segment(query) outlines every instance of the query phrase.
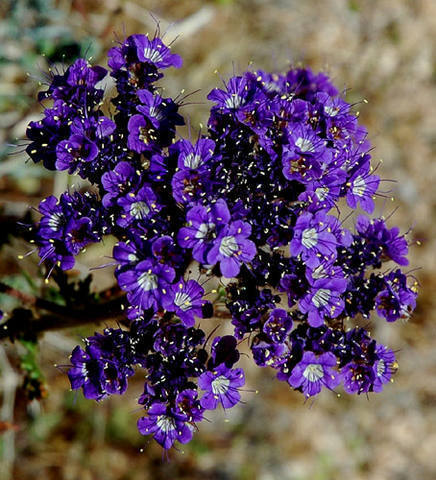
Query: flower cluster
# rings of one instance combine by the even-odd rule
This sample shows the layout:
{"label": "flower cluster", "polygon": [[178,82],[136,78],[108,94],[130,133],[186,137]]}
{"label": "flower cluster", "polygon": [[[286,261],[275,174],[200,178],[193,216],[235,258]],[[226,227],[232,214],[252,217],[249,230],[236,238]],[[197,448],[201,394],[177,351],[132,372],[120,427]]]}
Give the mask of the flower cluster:
{"label": "flower cluster", "polygon": [[[247,345],[257,366],[274,368],[277,377],[308,397],[342,386],[349,393],[379,392],[397,368],[393,351],[373,340],[365,329],[350,326],[350,319],[373,312],[389,322],[409,317],[415,306],[416,286],[400,269],[385,266],[387,261],[407,266],[408,242],[397,228],[388,228],[384,219],[358,215],[355,227],[346,228],[339,216],[338,204],[372,214],[380,178],[373,172],[366,131],[349,105],[324,74],[315,75],[308,69],[292,69],[284,75],[253,71],[230,78],[223,89],[214,89],[207,98],[213,102],[206,132],[195,141],[176,139],[176,127],[184,123],[177,100],[163,97],[157,83],[166,68],[181,66],[181,60],[157,36],[133,35],[110,50],[108,64],[118,92],[111,98],[114,114],[110,118],[103,113],[104,92],[100,83],[109,72],[80,59],[62,74],[55,75],[40,99],[53,102],[45,109],[43,119],[28,126],[28,153],[35,162],[42,161],[47,168],[77,173],[91,182],[93,193],[65,193],[58,199],[52,196],[40,203],[41,218],[34,237],[42,260],[49,268],[72,269],[76,257],[89,243],[100,242],[108,233],[119,240],[114,248],[115,278],[126,297],[126,328],[110,329],[89,338],[72,352],[69,378],[73,389],[82,388],[86,397],[99,400],[112,394],[123,394],[136,368],[146,370],[144,391],[138,402],[145,410],[137,425],[143,435],[151,434],[166,450],[176,442],[187,443],[207,410],[232,407],[240,401],[245,372],[237,366],[240,345]],[[227,307],[234,335],[216,336],[214,297]]]}

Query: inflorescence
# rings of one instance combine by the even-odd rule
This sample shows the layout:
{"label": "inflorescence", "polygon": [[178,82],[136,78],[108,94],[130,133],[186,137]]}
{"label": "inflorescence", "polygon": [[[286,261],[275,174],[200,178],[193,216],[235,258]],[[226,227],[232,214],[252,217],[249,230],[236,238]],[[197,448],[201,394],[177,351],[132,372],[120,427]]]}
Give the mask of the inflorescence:
{"label": "inflorescence", "polygon": [[[245,385],[244,371],[236,366],[240,357],[239,346],[244,339],[257,366],[274,368],[278,377],[307,398],[342,384],[346,393],[380,392],[397,368],[393,351],[375,341],[364,328],[350,326],[350,319],[374,313],[389,322],[409,317],[415,306],[417,284],[399,269],[385,266],[386,261],[407,266],[408,242],[397,228],[388,228],[384,219],[358,215],[353,232],[343,226],[338,205],[372,214],[380,179],[371,167],[367,131],[358,122],[357,116],[324,74],[315,75],[308,69],[292,69],[283,75],[254,71],[230,78],[223,89],[213,89],[207,97],[212,103],[207,131],[196,140],[176,139],[176,127],[185,123],[176,100],[163,97],[157,83],[167,67],[180,67],[182,62],[157,36],[133,35],[109,51],[110,74],[118,92],[111,100],[113,115],[103,113],[104,91],[100,86],[109,72],[80,58],[62,74],[55,74],[48,89],[39,95],[40,101],[51,100],[41,121],[29,123],[27,152],[34,162],[42,162],[46,168],[76,174],[92,183],[92,193],[69,192],[43,200],[38,208],[42,216],[35,237],[41,259],[48,268],[73,269],[76,257],[86,246],[112,234],[118,241],[113,250],[116,280],[126,295],[126,328],[109,328],[86,339],[84,348],[74,348],[68,375],[73,389],[82,389],[86,398],[100,400],[112,394],[123,394],[136,368],[145,371],[144,391],[139,400],[145,415],[137,421],[140,433],[153,436],[165,449],[188,441],[207,410],[233,407],[241,400],[240,389]],[[217,309],[227,308],[233,335],[213,336]]]}

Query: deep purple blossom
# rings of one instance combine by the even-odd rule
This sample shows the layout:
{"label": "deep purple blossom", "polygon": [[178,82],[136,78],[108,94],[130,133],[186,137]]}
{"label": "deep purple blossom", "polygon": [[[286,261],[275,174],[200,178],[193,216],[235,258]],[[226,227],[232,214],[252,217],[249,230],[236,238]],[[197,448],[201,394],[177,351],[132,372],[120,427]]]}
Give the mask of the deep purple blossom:
{"label": "deep purple blossom", "polygon": [[350,362],[343,367],[341,371],[344,389],[348,394],[360,394],[369,392],[371,390],[372,386],[376,380],[377,373],[372,366],[366,363],[360,363]]}
{"label": "deep purple blossom", "polygon": [[375,299],[375,307],[378,315],[390,322],[396,321],[398,318],[408,319],[411,313],[414,309],[416,305],[416,285],[410,288],[407,283],[407,277],[399,270],[388,274],[384,280],[384,288],[380,291]]}
{"label": "deep purple blossom", "polygon": [[284,148],[282,161],[283,165],[283,174],[287,180],[297,180],[306,183],[318,178],[321,176],[323,163],[329,163],[332,155],[326,145],[326,141],[318,137],[314,131],[309,127],[302,127],[298,125],[291,128],[287,144]]}
{"label": "deep purple blossom", "polygon": [[198,382],[199,387],[205,392],[200,401],[201,406],[208,410],[216,409],[218,404],[221,404],[225,409],[234,407],[240,400],[239,388],[245,384],[245,376],[242,369],[228,369],[223,363],[211,371],[205,372],[199,377]]}
{"label": "deep purple blossom", "polygon": [[294,236],[290,245],[290,251],[293,256],[301,255],[304,262],[311,268],[318,266],[322,260],[333,260],[336,256],[336,250],[337,242],[334,236],[328,228],[328,219],[324,212],[320,212],[314,215],[309,213],[302,214],[298,219],[294,228]]}
{"label": "deep purple blossom", "polygon": [[347,283],[345,279],[337,278],[321,278],[313,283],[307,295],[300,300],[299,305],[301,312],[308,314],[308,321],[311,326],[318,327],[324,323],[325,317],[330,318],[335,318],[341,314],[344,308],[344,302],[340,295],[345,291]]}
{"label": "deep purple blossom", "polygon": [[136,51],[139,61],[153,64],[157,69],[163,69],[171,67],[180,68],[182,64],[182,60],[180,56],[176,54],[172,54],[169,47],[164,44],[160,38],[156,37],[150,40],[146,35],[135,35],[134,40],[136,47]]}
{"label": "deep purple blossom", "polygon": [[291,375],[288,380],[289,384],[295,388],[300,388],[306,397],[317,395],[321,390],[323,386],[332,390],[338,386],[340,382],[340,377],[333,369],[337,363],[336,357],[332,353],[328,352],[317,357],[313,352],[306,351],[303,356],[302,360],[297,364],[293,370]]}
{"label": "deep purple blossom", "polygon": [[249,262],[254,258],[256,251],[256,247],[254,243],[247,238],[251,235],[251,226],[247,223],[240,221],[236,221],[222,229],[220,235],[208,253],[206,261],[210,264],[214,264],[220,261],[220,269],[223,276],[229,278],[237,276],[240,270],[242,264]]}
{"label": "deep purple blossom", "polygon": [[97,359],[90,358],[92,357],[78,346],[73,351],[71,356],[72,368],[69,369],[68,374],[72,389],[83,388],[83,393],[86,398],[98,400],[102,399],[105,395],[105,393],[101,388],[101,379],[103,368],[103,363]]}
{"label": "deep purple blossom", "polygon": [[60,170],[69,170],[69,173],[73,173],[81,162],[91,162],[98,156],[98,148],[96,144],[84,136],[75,134],[71,136],[68,140],[62,141],[58,144],[56,151],[57,155],[56,168]]}
{"label": "deep purple blossom", "polygon": [[156,403],[147,411],[147,417],[141,417],[137,423],[139,432],[144,435],[153,435],[154,438],[163,448],[168,449],[172,447],[175,441],[182,443],[186,443],[190,441],[192,437],[192,428],[186,424],[185,420],[182,415],[169,411],[166,405],[162,403]]}
{"label": "deep purple blossom", "polygon": [[372,213],[374,209],[374,204],[373,197],[379,186],[380,180],[378,176],[371,174],[369,160],[364,166],[356,171],[347,182],[347,186],[348,188],[346,197],[348,206],[356,209],[358,201],[362,209],[368,213]]}
{"label": "deep purple blossom", "polygon": [[391,260],[402,266],[408,265],[408,261],[406,257],[408,250],[408,243],[404,236],[399,236],[399,228],[395,227],[388,229],[385,222],[382,218],[370,220],[365,215],[360,215],[357,220],[356,225],[357,231],[361,237],[365,239],[368,246],[373,251],[378,253],[377,258],[382,261]]}
{"label": "deep purple blossom", "polygon": [[376,354],[378,358],[374,364],[373,368],[375,373],[375,378],[372,389],[374,392],[378,392],[382,391],[384,384],[389,383],[393,374],[396,369],[396,364],[395,355],[393,351],[380,344],[376,349]]}
{"label": "deep purple blossom", "polygon": [[129,300],[132,305],[147,309],[151,308],[157,310],[164,302],[168,302],[172,295],[172,291],[170,284],[175,278],[175,271],[170,267],[162,265],[150,259],[139,262],[132,270],[124,271],[118,275],[118,281],[122,289],[126,291]]}
{"label": "deep purple blossom", "polygon": [[155,142],[157,139],[157,132],[150,121],[142,115],[134,115],[129,119],[128,128],[129,132],[128,141],[128,147],[135,152],[141,153],[147,151],[153,151],[156,147]]}
{"label": "deep purple blossom", "polygon": [[131,192],[125,196],[118,199],[117,204],[122,208],[122,212],[117,222],[122,227],[128,227],[133,221],[146,226],[150,218],[157,214],[160,209],[160,206],[157,202],[157,198],[152,188],[146,185],[145,185],[136,193]]}
{"label": "deep purple blossom", "polygon": [[199,139],[195,145],[186,140],[180,140],[176,145],[179,153],[178,162],[178,168],[185,170],[189,170],[204,171],[211,159],[214,152],[215,144],[211,139]]}
{"label": "deep purple blossom", "polygon": [[133,187],[135,187],[139,180],[139,176],[134,167],[128,162],[123,161],[117,164],[113,170],[106,172],[102,175],[102,183],[103,187],[106,192],[102,200],[103,204],[106,208],[112,205],[115,199],[123,195],[128,192],[132,191]]}
{"label": "deep purple blossom", "polygon": [[[51,84],[38,98],[52,100],[39,121],[29,123],[27,154],[50,170],[65,170],[85,178],[80,192],[67,192],[39,203],[40,221],[30,229],[43,269],[57,281],[69,278],[60,271],[74,268],[76,256],[92,243],[112,241],[116,283],[110,292],[125,291],[115,298],[100,297],[109,312],[113,305],[124,311],[123,328],[105,330],[85,339],[85,347],[74,349],[68,374],[73,389],[82,389],[85,397],[99,400],[113,394],[123,394],[136,369],[140,371],[145,383],[138,401],[146,415],[137,422],[140,433],[152,435],[165,449],[190,440],[206,410],[237,405],[245,379],[243,370],[236,367],[241,355],[238,347],[247,343],[256,366],[273,368],[277,377],[310,398],[324,387],[333,390],[342,380],[346,393],[380,392],[396,370],[395,356],[389,348],[376,343],[368,331],[350,324],[358,315],[368,319],[373,312],[390,322],[410,316],[416,304],[416,283],[399,269],[382,268],[384,263],[391,260],[402,266],[407,265],[408,241],[382,218],[358,217],[353,233],[343,224],[351,218],[342,208],[359,208],[371,214],[380,180],[373,170],[367,133],[350,105],[323,73],[317,74],[306,68],[292,69],[283,74],[254,71],[231,77],[222,89],[213,89],[207,98],[213,102],[207,124],[196,141],[181,138],[176,126],[184,125],[177,98],[164,98],[158,82],[166,68],[181,66],[181,60],[158,36],[131,35],[110,49],[108,63],[116,91],[110,98],[111,109],[103,109],[105,91],[98,86],[108,72],[80,58],[63,73],[52,75]],[[209,318],[225,319],[225,309],[233,330],[219,336]],[[87,279],[78,286],[60,284],[61,290],[75,288],[69,306],[88,286]],[[194,325],[199,318],[207,332]],[[90,295],[89,302],[96,302],[100,295]]]}
{"label": "deep purple blossom", "polygon": [[216,103],[218,108],[225,112],[233,112],[238,109],[245,106],[249,103],[251,103],[256,100],[256,89],[246,77],[232,77],[226,85],[226,90],[214,89],[210,92],[207,98]]}
{"label": "deep purple blossom", "polygon": [[290,315],[286,311],[282,309],[276,308],[271,311],[269,316],[263,327],[263,332],[275,343],[283,343],[288,335],[292,328],[292,319]]}
{"label": "deep purple blossom", "polygon": [[207,263],[207,256],[209,251],[215,244],[217,240],[217,231],[228,223],[230,219],[230,214],[225,201],[220,199],[209,207],[197,206],[191,208],[186,215],[188,226],[180,229],[177,237],[180,245],[184,248],[193,248],[193,258],[202,263]]}
{"label": "deep purple blossom", "polygon": [[165,308],[169,311],[174,311],[177,316],[178,316],[185,326],[190,327],[194,325],[195,321],[195,317],[202,317],[202,306],[204,302],[202,299],[204,294],[204,290],[195,280],[189,280],[188,282],[180,281],[172,286],[173,293],[172,298],[172,303],[167,303]]}
{"label": "deep purple blossom", "polygon": [[204,409],[202,408],[198,399],[198,394],[197,390],[187,389],[182,391],[177,395],[175,403],[176,409],[176,413],[181,416],[186,418],[184,419],[189,423],[201,421],[203,418],[203,413]]}
{"label": "deep purple blossom", "polygon": [[289,355],[289,350],[286,344],[280,343],[270,343],[264,340],[255,339],[252,344],[251,349],[253,355],[253,359],[257,365],[261,367],[265,367],[269,366],[274,368],[278,368],[285,363]]}

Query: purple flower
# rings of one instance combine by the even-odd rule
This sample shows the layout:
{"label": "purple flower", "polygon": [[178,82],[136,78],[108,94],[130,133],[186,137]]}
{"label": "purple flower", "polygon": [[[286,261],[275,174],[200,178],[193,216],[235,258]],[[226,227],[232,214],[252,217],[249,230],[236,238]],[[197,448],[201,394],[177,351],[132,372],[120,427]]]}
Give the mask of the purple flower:
{"label": "purple flower", "polygon": [[408,246],[407,241],[403,236],[399,236],[399,228],[395,227],[388,229],[383,218],[369,220],[365,215],[360,215],[356,223],[357,232],[366,240],[367,247],[376,254],[374,256],[380,261],[392,260],[400,265],[404,266],[408,265],[408,260],[406,256],[408,252]]}
{"label": "purple flower", "polygon": [[180,170],[174,174],[171,183],[173,196],[176,201],[182,204],[192,204],[199,201],[205,197],[207,182],[210,180],[206,174],[191,170]]}
{"label": "purple flower", "polygon": [[336,357],[332,353],[328,352],[317,357],[313,352],[305,351],[303,355],[302,359],[293,369],[288,381],[291,386],[297,389],[301,389],[303,393],[306,397],[317,395],[321,390],[323,386],[331,390],[338,386],[340,382],[340,377],[333,369],[337,363]]}
{"label": "purple flower", "polygon": [[69,369],[68,374],[72,389],[76,389],[83,388],[83,393],[85,398],[99,400],[103,398],[106,394],[101,387],[101,379],[103,375],[103,362],[95,358],[93,358],[78,346],[72,351],[71,359],[72,367]]}
{"label": "purple flower", "polygon": [[181,248],[177,245],[172,237],[165,235],[154,240],[152,246],[152,252],[154,256],[158,259],[160,263],[169,265],[174,268],[176,268],[185,261],[185,257]]}
{"label": "purple flower", "polygon": [[99,151],[97,145],[84,136],[76,134],[71,136],[68,140],[61,141],[57,146],[56,151],[57,159],[56,164],[56,168],[60,170],[69,170],[69,173],[73,173],[79,166],[81,162],[91,162],[96,159]]}
{"label": "purple flower", "polygon": [[368,161],[351,176],[347,183],[348,188],[346,197],[348,206],[351,208],[356,208],[358,201],[363,210],[369,213],[372,213],[374,209],[374,204],[373,197],[379,186],[380,180],[378,176],[371,174],[370,165]]}
{"label": "purple flower", "polygon": [[237,390],[245,384],[245,377],[242,369],[228,369],[223,363],[212,371],[208,371],[204,373],[199,377],[198,382],[199,387],[206,392],[203,396],[200,401],[201,406],[208,410],[215,410],[220,402],[224,409],[234,407],[240,400],[240,392]]}
{"label": "purple flower", "polygon": [[236,338],[232,335],[226,335],[224,336],[217,336],[213,339],[211,347],[211,356],[208,363],[208,368],[212,370],[217,366],[223,364],[228,368],[232,368],[233,365],[239,361],[240,354],[237,348],[237,342]]}
{"label": "purple flower", "polygon": [[66,249],[64,242],[58,241],[49,241],[45,239],[38,241],[39,247],[38,253],[40,258],[39,264],[48,261],[51,266],[57,265],[63,270],[69,270],[73,268],[75,263],[75,259],[73,254]]}
{"label": "purple flower", "polygon": [[303,183],[307,183],[319,178],[322,172],[322,165],[326,164],[330,161],[331,157],[330,151],[326,148],[326,141],[318,137],[310,127],[302,127],[298,125],[292,128],[288,139],[288,143],[284,148],[282,160],[283,168],[283,174],[287,180],[297,180]]}
{"label": "purple flower", "polygon": [[314,215],[310,213],[304,213],[298,219],[294,228],[294,236],[291,242],[290,247],[291,255],[296,256],[301,255],[302,260],[311,268],[315,268],[324,260],[328,261],[336,258],[336,247],[337,243],[333,234],[329,231],[328,224],[328,217],[324,212],[320,212]]}
{"label": "purple flower", "polygon": [[137,424],[139,432],[144,435],[148,435],[152,434],[154,438],[163,448],[168,449],[172,447],[175,441],[182,443],[186,443],[190,441],[192,437],[192,428],[186,424],[183,416],[170,411],[165,403],[156,403],[151,406],[147,413],[148,417],[141,417]]}
{"label": "purple flower", "polygon": [[223,276],[227,278],[231,278],[237,276],[240,270],[241,264],[246,263],[252,260],[256,253],[256,248],[255,243],[248,239],[251,234],[251,226],[247,223],[238,220],[225,227],[209,252],[207,256],[207,262],[212,265],[220,261],[220,269]]}
{"label": "purple flower", "polygon": [[375,381],[377,373],[372,366],[366,363],[360,363],[350,362],[344,366],[341,370],[343,381],[344,390],[350,394],[359,394],[370,392]]}
{"label": "purple flower", "polygon": [[64,74],[54,74],[51,84],[47,90],[39,93],[38,98],[39,101],[49,98],[56,100],[61,100],[70,105],[74,104],[80,106],[86,103],[88,108],[100,101],[103,95],[103,90],[95,88],[96,84],[106,76],[107,70],[100,66],[91,66],[85,59],[79,58],[68,68]]}
{"label": "purple flower", "polygon": [[202,171],[206,168],[212,157],[214,152],[215,144],[211,139],[199,139],[195,145],[186,140],[180,140],[177,144],[177,150],[179,151],[178,164],[178,168],[185,170],[195,170]]}
{"label": "purple flower", "polygon": [[156,37],[151,40],[145,35],[135,35],[133,36],[136,47],[136,50],[139,61],[150,63],[159,69],[165,69],[171,67],[180,68],[182,64],[182,60],[179,55],[171,53],[169,48],[164,44],[160,38]]}
{"label": "purple flower", "polygon": [[339,169],[337,169],[328,174],[320,177],[320,178],[308,183],[305,191],[297,197],[300,201],[309,203],[308,208],[309,212],[315,212],[321,209],[327,211],[334,206],[340,195],[341,187],[345,180],[346,176],[345,172]]}
{"label": "purple flower", "polygon": [[175,279],[175,273],[173,268],[156,263],[154,260],[148,259],[140,262],[131,270],[124,271],[118,275],[118,281],[122,289],[127,292],[127,296],[129,301],[132,305],[147,309],[151,308],[156,311],[162,305],[170,301],[172,294],[172,290],[169,284]]}
{"label": "purple flower", "polygon": [[379,316],[386,319],[389,323],[401,318],[408,319],[411,313],[416,306],[416,283],[412,288],[407,285],[407,277],[399,270],[388,274],[384,279],[384,287],[378,294],[375,299],[375,308]]}
{"label": "purple flower", "polygon": [[268,318],[263,327],[263,332],[275,343],[281,343],[285,342],[287,336],[292,328],[292,319],[288,313],[285,310],[277,308],[272,310]]}
{"label": "purple flower", "polygon": [[50,196],[40,202],[39,207],[39,211],[43,216],[41,219],[39,226],[39,235],[45,239],[58,239],[62,238],[64,230],[67,220],[62,207],[58,202],[58,199],[54,196]]}
{"label": "purple flower", "polygon": [[176,413],[185,419],[189,423],[202,421],[203,417],[203,410],[198,399],[198,394],[197,390],[190,389],[186,389],[179,393],[176,398],[175,405],[176,409]]}
{"label": "purple flower", "polygon": [[207,99],[216,102],[218,108],[219,108],[224,112],[232,112],[254,101],[255,99],[256,88],[246,77],[232,77],[228,82],[226,86],[227,90],[213,89],[209,94]]}
{"label": "purple flower", "polygon": [[117,261],[119,265],[124,266],[134,265],[145,259],[150,256],[150,245],[146,242],[142,241],[138,236],[135,236],[133,240],[128,239],[124,242],[119,242],[114,246],[113,251],[113,258]]}
{"label": "purple flower", "polygon": [[163,99],[160,95],[154,94],[150,91],[146,89],[136,91],[137,95],[141,102],[141,104],[137,106],[137,110],[147,118],[155,129],[159,129],[164,126],[172,130],[175,125],[183,125],[185,120],[177,113],[178,107],[176,103],[171,98]]}
{"label": "purple flower", "polygon": [[139,115],[134,115],[129,119],[128,126],[129,135],[128,138],[128,147],[132,150],[139,153],[156,150],[157,133],[150,121],[143,116],[138,114]]}
{"label": "purple flower", "polygon": [[157,202],[156,196],[152,188],[145,185],[135,194],[130,192],[127,196],[118,199],[117,203],[123,210],[123,212],[118,219],[117,222],[121,227],[127,227],[133,222],[138,222],[139,225],[147,226],[147,221],[159,211],[160,206]]}
{"label": "purple flower", "polygon": [[301,68],[297,69],[293,69],[288,72],[286,76],[286,82],[287,90],[295,95],[306,99],[310,101],[315,98],[318,92],[325,92],[332,96],[337,95],[338,91],[331,83],[328,77],[323,73],[315,74],[308,68]]}
{"label": "purple flower", "polygon": [[99,66],[91,66],[84,58],[78,58],[75,62],[68,70],[67,83],[72,86],[76,86],[80,85],[89,88],[93,87],[101,80],[106,76],[107,72],[105,69]]}
{"label": "purple flower", "polygon": [[118,163],[112,171],[106,172],[102,175],[102,183],[103,187],[106,192],[102,199],[103,205],[107,208],[113,205],[115,199],[131,191],[137,184],[139,180],[139,176],[132,165],[128,162],[123,161],[123,162]]}
{"label": "purple flower", "polygon": [[195,316],[202,317],[202,310],[204,290],[196,281],[192,280],[185,281],[181,280],[172,286],[173,293],[172,298],[172,303],[165,304],[168,311],[174,311],[177,316],[178,316],[185,326],[190,327],[195,324]]}
{"label": "purple flower", "polygon": [[84,247],[90,243],[100,241],[100,236],[98,232],[94,233],[93,229],[94,227],[92,220],[88,217],[82,217],[80,218],[72,218],[65,227],[65,244],[68,251],[75,255],[77,255]]}
{"label": "purple flower", "polygon": [[375,378],[373,386],[373,392],[381,392],[383,388],[383,385],[390,382],[392,375],[396,370],[397,365],[393,351],[381,344],[376,347],[376,354],[378,358],[374,364],[373,369],[375,373]]}
{"label": "purple flower", "polygon": [[289,348],[285,344],[281,343],[269,343],[263,340],[258,341],[254,341],[251,347],[253,358],[256,364],[261,367],[265,367],[269,366],[274,368],[278,368],[286,361],[289,356]]}
{"label": "purple flower", "polygon": [[74,258],[87,244],[100,241],[103,235],[110,231],[103,215],[96,196],[88,193],[82,194],[76,192],[72,194],[63,193],[58,202],[55,197],[49,197],[46,202],[41,202],[40,211],[44,214],[36,231],[36,242],[39,247],[41,262],[48,261],[52,266],[59,265],[64,271],[74,267]]}
{"label": "purple flower", "polygon": [[201,263],[207,263],[207,256],[208,252],[216,242],[217,229],[228,223],[230,219],[230,214],[225,201],[220,198],[208,208],[201,206],[197,206],[193,207],[188,211],[187,216],[188,226],[180,229],[177,236],[178,242],[182,248],[193,248],[193,258]]}
{"label": "purple flower", "polygon": [[326,278],[317,280],[313,284],[307,295],[302,298],[299,303],[300,311],[308,314],[308,322],[313,327],[318,327],[324,324],[324,318],[335,318],[341,314],[344,309],[344,302],[340,295],[345,291],[347,283],[345,279],[334,279]]}

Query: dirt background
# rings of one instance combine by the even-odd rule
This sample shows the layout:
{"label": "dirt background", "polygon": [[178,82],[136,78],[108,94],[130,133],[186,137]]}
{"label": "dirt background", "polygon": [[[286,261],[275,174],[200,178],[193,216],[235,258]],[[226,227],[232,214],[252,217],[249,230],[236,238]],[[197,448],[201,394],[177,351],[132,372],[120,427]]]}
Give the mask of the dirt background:
{"label": "dirt background", "polygon": [[[164,458],[159,447],[138,434],[135,424],[139,414],[135,400],[142,389],[140,375],[123,398],[115,398],[97,405],[69,391],[67,377],[52,365],[67,363],[67,354],[82,337],[92,332],[86,329],[47,334],[42,341],[40,358],[50,394],[43,402],[25,405],[20,395],[19,382],[13,361],[15,347],[5,344],[0,351],[2,377],[1,420],[14,424],[0,436],[0,452],[2,459],[1,479],[94,480],[202,479],[221,480],[333,480],[345,478],[355,480],[434,480],[436,476],[436,273],[436,187],[436,126],[436,2],[432,0],[273,0],[171,1],[75,0],[7,0],[0,5],[0,157],[0,203],[5,213],[22,212],[48,194],[63,192],[69,181],[63,174],[52,175],[33,165],[25,166],[25,156],[7,144],[23,138],[26,124],[41,113],[34,97],[50,59],[56,63],[61,51],[68,56],[79,47],[102,63],[116,36],[154,31],[158,17],[169,41],[178,36],[173,48],[185,61],[180,71],[169,71],[164,83],[169,94],[197,91],[182,113],[189,116],[194,129],[207,120],[207,92],[230,75],[255,67],[280,71],[299,63],[328,72],[339,87],[347,88],[347,100],[355,102],[372,140],[374,162],[383,161],[378,171],[383,179],[397,181],[384,183],[382,188],[391,189],[396,201],[379,201],[376,211],[387,216],[398,206],[390,221],[406,230],[413,226],[410,238],[423,243],[411,248],[411,268],[421,284],[418,308],[409,322],[388,325],[374,318],[371,330],[376,338],[397,350],[400,368],[394,382],[378,395],[357,397],[324,392],[311,403],[275,379],[270,371],[249,367],[244,403],[226,413],[215,412],[201,426],[192,443]],[[0,275],[18,278],[23,268],[36,273],[36,257],[19,262],[15,256],[29,248],[20,243],[2,249]],[[110,249],[91,250],[79,261],[78,269],[81,274],[101,262]],[[108,271],[97,275],[96,288],[111,282]]]}

